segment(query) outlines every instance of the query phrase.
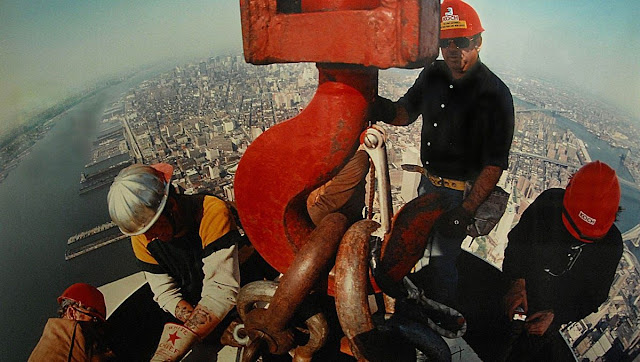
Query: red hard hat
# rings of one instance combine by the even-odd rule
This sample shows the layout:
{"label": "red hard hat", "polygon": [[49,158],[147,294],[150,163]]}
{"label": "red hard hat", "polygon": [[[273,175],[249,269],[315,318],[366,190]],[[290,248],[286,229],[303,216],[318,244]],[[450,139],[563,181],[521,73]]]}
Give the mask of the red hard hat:
{"label": "red hard hat", "polygon": [[605,236],[609,231],[615,220],[619,205],[621,192],[616,172],[606,164],[600,161],[595,161],[585,165],[576,172],[571,179],[566,189],[563,200],[563,211],[562,220],[568,231],[576,238],[584,242],[590,243]]}
{"label": "red hard hat", "polygon": [[484,30],[482,26],[478,15],[472,7],[466,3],[460,0],[444,0],[440,8],[441,21],[440,28],[440,38],[445,39],[461,37],[470,37],[480,33]]}
{"label": "red hard hat", "polygon": [[81,306],[87,309],[88,314],[98,318],[103,321],[106,319],[106,307],[103,294],[94,286],[84,283],[75,283],[67,288],[57,300],[60,305],[64,299],[72,300]]}

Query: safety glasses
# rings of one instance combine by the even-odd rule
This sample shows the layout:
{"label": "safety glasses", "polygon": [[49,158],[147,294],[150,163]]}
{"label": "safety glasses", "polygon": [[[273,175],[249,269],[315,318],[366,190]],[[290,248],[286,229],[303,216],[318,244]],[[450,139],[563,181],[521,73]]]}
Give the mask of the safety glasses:
{"label": "safety glasses", "polygon": [[563,271],[555,272],[545,267],[544,271],[548,274],[554,277],[558,277],[563,275],[572,269],[582,252],[582,248],[587,244],[580,245],[572,246],[570,251],[568,254],[568,261],[566,266]]}
{"label": "safety glasses", "polygon": [[469,48],[474,38],[460,37],[456,38],[440,39],[439,44],[440,48],[445,48],[449,47],[450,43],[453,42],[456,47],[460,49],[464,49]]}
{"label": "safety glasses", "polygon": [[77,305],[74,305],[70,307],[72,308],[76,311],[90,318],[93,322],[97,322],[100,320],[88,311]]}

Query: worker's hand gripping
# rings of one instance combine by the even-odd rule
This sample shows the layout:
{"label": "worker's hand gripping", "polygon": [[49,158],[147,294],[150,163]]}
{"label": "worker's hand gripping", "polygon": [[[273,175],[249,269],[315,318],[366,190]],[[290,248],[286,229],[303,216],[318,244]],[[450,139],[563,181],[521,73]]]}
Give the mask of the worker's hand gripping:
{"label": "worker's hand gripping", "polygon": [[198,335],[190,329],[182,325],[174,323],[167,323],[164,327],[157,349],[151,360],[152,362],[167,361],[177,361],[184,356],[199,339]]}
{"label": "worker's hand gripping", "polygon": [[553,321],[555,316],[553,310],[543,310],[535,313],[528,317],[525,324],[525,330],[531,335],[544,335]]}
{"label": "worker's hand gripping", "polygon": [[526,289],[525,284],[525,279],[517,279],[512,281],[509,289],[504,297],[504,302],[505,312],[510,321],[512,320],[517,308],[522,308],[522,313],[526,314],[528,310],[528,306]]}
{"label": "worker's hand gripping", "polygon": [[375,121],[382,121],[386,123],[389,123],[393,121],[397,115],[394,102],[386,98],[380,96],[376,96],[374,100],[370,105],[368,111],[368,119]]}

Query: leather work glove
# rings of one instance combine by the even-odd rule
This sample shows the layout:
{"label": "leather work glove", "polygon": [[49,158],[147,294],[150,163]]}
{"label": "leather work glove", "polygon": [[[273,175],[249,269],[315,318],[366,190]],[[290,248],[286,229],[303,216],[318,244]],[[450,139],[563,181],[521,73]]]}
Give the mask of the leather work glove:
{"label": "leather work glove", "polygon": [[199,339],[198,335],[190,329],[182,325],[174,323],[166,323],[163,330],[158,346],[151,360],[152,362],[167,361],[177,361],[184,356]]}
{"label": "leather work glove", "polygon": [[461,206],[459,206],[442,214],[436,221],[434,227],[442,236],[449,238],[461,238],[467,235],[467,227],[472,221],[472,214]]}
{"label": "leather work glove", "polygon": [[370,119],[375,121],[380,120],[386,123],[391,122],[396,116],[396,110],[394,102],[386,98],[377,95],[371,105],[369,106],[368,115]]}
{"label": "leather work glove", "polygon": [[525,284],[525,279],[517,279],[512,281],[509,289],[504,297],[504,302],[505,312],[510,321],[512,320],[514,315],[517,308],[520,307],[524,310],[524,314],[528,312],[528,305],[526,289]]}
{"label": "leather work glove", "polygon": [[555,315],[553,310],[543,310],[545,311],[540,311],[533,314],[527,318],[524,328],[531,335],[537,335],[541,336],[545,333],[551,324],[553,320]]}

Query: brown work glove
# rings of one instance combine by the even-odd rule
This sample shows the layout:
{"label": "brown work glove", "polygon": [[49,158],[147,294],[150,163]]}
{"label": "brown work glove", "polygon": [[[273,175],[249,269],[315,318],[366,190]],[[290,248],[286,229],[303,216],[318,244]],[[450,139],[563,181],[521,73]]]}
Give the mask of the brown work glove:
{"label": "brown work glove", "polygon": [[198,335],[190,329],[182,325],[174,323],[166,323],[157,348],[151,360],[153,362],[177,361],[184,356],[199,339]]}
{"label": "brown work glove", "polygon": [[553,321],[555,315],[554,314],[553,310],[543,310],[535,313],[527,318],[524,327],[528,334],[533,335],[537,335],[541,336],[545,333]]}
{"label": "brown work glove", "polygon": [[388,123],[394,120],[396,116],[396,110],[394,102],[386,98],[377,95],[374,100],[369,107],[368,114],[369,119],[375,121],[379,120]]}
{"label": "brown work glove", "polygon": [[525,279],[517,279],[512,281],[509,289],[504,297],[504,301],[505,313],[510,320],[512,320],[516,310],[520,306],[526,315],[528,308],[527,295],[525,285]]}
{"label": "brown work glove", "polygon": [[437,219],[434,225],[435,229],[443,236],[449,238],[463,238],[467,232],[467,226],[473,221],[473,215],[461,206],[455,208],[445,212]]}

